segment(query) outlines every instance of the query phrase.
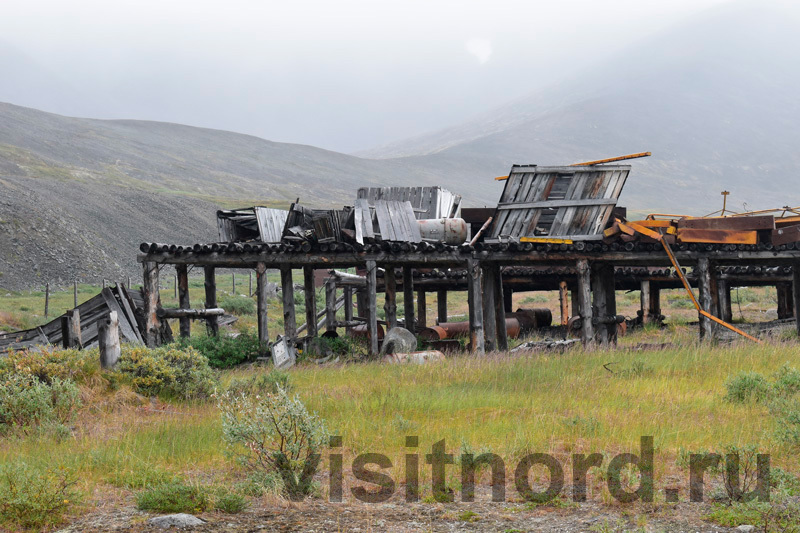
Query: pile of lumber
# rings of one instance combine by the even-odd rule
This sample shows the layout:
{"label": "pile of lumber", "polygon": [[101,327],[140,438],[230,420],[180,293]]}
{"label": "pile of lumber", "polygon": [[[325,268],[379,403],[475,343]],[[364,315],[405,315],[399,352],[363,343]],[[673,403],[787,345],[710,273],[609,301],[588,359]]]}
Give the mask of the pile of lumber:
{"label": "pile of lumber", "polygon": [[739,215],[710,217],[672,217],[668,215],[649,215],[646,219],[631,221],[616,217],[603,234],[605,243],[620,242],[657,242],[663,240],[670,244],[696,244],[767,245],[775,247],[785,246],[792,248],[800,241],[800,216],[776,217],[772,215],[752,214]]}

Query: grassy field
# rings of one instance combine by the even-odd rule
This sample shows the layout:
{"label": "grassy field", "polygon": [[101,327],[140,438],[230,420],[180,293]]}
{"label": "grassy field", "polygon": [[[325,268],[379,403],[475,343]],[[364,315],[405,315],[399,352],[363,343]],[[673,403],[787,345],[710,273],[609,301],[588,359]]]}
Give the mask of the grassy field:
{"label": "grassy field", "polygon": [[[357,454],[372,452],[386,454],[394,466],[387,471],[396,481],[402,481],[405,453],[429,454],[432,444],[444,438],[448,452],[456,454],[492,452],[501,455],[510,471],[519,459],[530,452],[547,452],[562,461],[569,480],[572,453],[602,453],[607,460],[621,452],[639,453],[640,436],[654,437],[657,498],[663,499],[663,487],[679,486],[684,500],[688,493],[688,472],[678,459],[688,451],[721,450],[727,445],[752,446],[772,456],[772,464],[796,473],[800,468],[796,445],[776,437],[780,422],[763,403],[736,404],[725,400],[726,381],[743,372],[758,372],[769,378],[785,365],[800,369],[800,344],[793,340],[769,339],[762,346],[743,341],[724,345],[698,344],[695,327],[685,324],[697,316],[669,292],[662,298],[672,326],[635,331],[620,340],[620,348],[614,351],[573,349],[563,353],[489,354],[482,357],[463,354],[425,365],[391,365],[378,361],[324,365],[306,361],[289,370],[290,383],[311,411],[318,412],[333,435],[342,435],[345,471]],[[7,436],[0,441],[0,464],[23,462],[39,469],[64,467],[79,474],[79,488],[87,496],[83,511],[109,505],[121,505],[143,487],[172,478],[219,487],[234,487],[245,475],[224,453],[220,418],[214,401],[187,402],[134,398],[127,389],[114,390],[100,373],[81,388],[85,404],[68,435],[28,434]],[[31,310],[43,308],[40,292],[0,294],[1,327],[35,325],[45,319]],[[764,289],[747,289],[739,292],[745,320],[771,316],[774,296]],[[552,293],[515,294],[515,306],[558,308]],[[218,373],[221,388],[233,379],[268,372],[268,366],[250,365]],[[612,504],[601,470],[590,473],[589,498]],[[638,293],[618,294],[621,311],[630,316],[638,306]],[[72,291],[51,295],[51,310],[71,306]],[[272,336],[282,328],[277,303],[269,308]],[[423,497],[430,497],[430,469],[422,460]],[[192,302],[202,302],[202,281],[191,279]],[[457,491],[460,486],[459,469],[450,466],[447,483]],[[461,295],[451,299],[451,313],[466,312],[466,303]],[[252,332],[254,317],[243,315],[234,328]],[[166,282],[162,294],[163,305],[174,304],[171,286]],[[664,350],[638,350],[640,343],[668,343]],[[405,446],[405,436],[419,436],[419,447],[411,450]],[[97,293],[98,287],[81,287],[81,301]],[[247,277],[236,285],[239,297],[247,297]],[[534,479],[546,481],[545,470],[534,470]],[[327,469],[329,450],[323,450],[322,473]],[[320,476],[323,498],[327,493],[327,478]],[[435,297],[428,303],[431,320],[436,306]],[[346,474],[345,486],[355,482]],[[202,334],[199,322],[193,333]]]}

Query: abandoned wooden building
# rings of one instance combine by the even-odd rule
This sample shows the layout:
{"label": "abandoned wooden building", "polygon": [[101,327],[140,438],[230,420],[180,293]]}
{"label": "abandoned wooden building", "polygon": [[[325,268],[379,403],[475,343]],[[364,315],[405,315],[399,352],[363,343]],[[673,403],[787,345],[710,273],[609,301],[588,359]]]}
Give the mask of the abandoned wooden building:
{"label": "abandoned wooden building", "polygon": [[[780,319],[799,315],[800,299],[800,218],[794,210],[703,218],[657,214],[632,222],[616,204],[631,169],[629,165],[591,164],[563,167],[514,166],[505,178],[505,188],[495,209],[462,209],[460,197],[438,187],[365,188],[358,191],[353,207],[319,210],[293,203],[288,211],[257,207],[218,213],[220,242],[192,244],[143,243],[138,259],[144,267],[144,339],[149,346],[161,343],[159,317],[181,318],[180,334],[189,334],[189,319],[203,318],[212,334],[218,333],[217,316],[191,307],[188,289],[188,267],[202,268],[205,273],[205,308],[218,308],[214,272],[219,268],[255,270],[259,338],[266,347],[271,339],[267,321],[267,269],[280,270],[285,338],[316,337],[321,317],[326,331],[358,327],[366,330],[371,355],[378,353],[381,323],[390,329],[400,323],[416,333],[434,325],[426,315],[426,294],[437,293],[437,324],[447,322],[447,294],[453,291],[467,291],[469,346],[473,352],[508,349],[507,317],[515,313],[510,304],[512,292],[538,290],[560,291],[562,325],[569,325],[585,344],[609,345],[615,343],[621,317],[617,313],[615,290],[641,290],[640,320],[647,322],[661,317],[660,290],[685,287],[697,307],[700,337],[711,338],[721,328],[739,331],[728,323],[731,319],[731,287],[768,285],[777,287]],[[180,309],[160,309],[158,288],[159,270],[168,264],[175,267],[178,279]],[[333,272],[326,285],[326,298],[319,311],[314,288],[314,271],[354,268],[362,275]],[[305,299],[305,326],[299,327],[295,307],[293,270],[302,270]],[[378,294],[383,294],[384,321],[378,318]],[[397,290],[404,294],[402,313],[397,312]],[[336,309],[344,307],[344,320],[336,321]],[[689,287],[697,287],[700,296],[696,300]]]}

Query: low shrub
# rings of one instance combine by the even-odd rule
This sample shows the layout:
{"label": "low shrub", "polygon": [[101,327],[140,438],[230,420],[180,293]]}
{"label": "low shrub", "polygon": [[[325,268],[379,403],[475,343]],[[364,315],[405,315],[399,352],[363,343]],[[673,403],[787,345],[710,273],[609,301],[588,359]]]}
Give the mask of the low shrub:
{"label": "low shrub", "polygon": [[35,377],[39,382],[49,383],[57,378],[82,382],[99,371],[99,355],[98,350],[61,349],[54,347],[41,347],[40,351],[23,350],[19,351],[10,351],[0,359],[0,378],[13,374],[20,374]]}
{"label": "low shrub", "polygon": [[221,369],[228,368],[256,359],[261,352],[261,347],[256,335],[248,333],[242,333],[235,337],[225,336],[208,336],[192,337],[179,340],[178,344],[182,349],[193,348],[205,356],[212,367]]}
{"label": "low shrub", "polygon": [[725,398],[728,402],[737,403],[760,402],[767,399],[772,391],[772,386],[763,375],[755,372],[743,372],[728,379],[725,384],[727,390]]}
{"label": "low shrub", "polygon": [[43,529],[61,522],[64,514],[74,505],[79,502],[79,494],[73,489],[78,480],[71,471],[65,469],[51,470],[37,470],[24,463],[7,463],[0,466],[0,523],[17,528],[34,529]]}
{"label": "low shrub", "polygon": [[245,296],[235,295],[220,298],[217,305],[222,308],[227,312],[231,314],[240,316],[247,315],[255,315],[256,311],[256,304],[253,299]]}
{"label": "low shrub", "polygon": [[190,485],[174,482],[160,485],[150,488],[136,495],[137,509],[165,513],[199,513],[208,509],[211,503],[207,489],[196,485]]}
{"label": "low shrub", "polygon": [[782,397],[789,397],[794,395],[798,392],[800,392],[800,372],[795,368],[784,365],[774,376],[774,382],[773,389],[775,394]]}
{"label": "low shrub", "polygon": [[241,495],[234,493],[226,493],[216,498],[214,502],[214,508],[228,514],[236,514],[242,512],[247,508],[248,504],[247,500]]}
{"label": "low shrub", "polygon": [[244,394],[276,394],[279,388],[288,391],[291,387],[289,381],[289,373],[274,369],[269,372],[255,374],[248,377],[232,379],[226,390],[235,395]]}
{"label": "low shrub", "polygon": [[156,395],[186,399],[192,399],[208,397],[212,394],[217,381],[209,365],[209,360],[190,347],[180,349],[173,345],[153,349],[137,346],[129,346],[123,347],[116,371],[129,379],[132,387],[136,392],[147,395]]}
{"label": "low shrub", "polygon": [[314,489],[308,468],[316,468],[319,458],[318,450],[327,442],[328,433],[323,421],[316,415],[309,412],[297,396],[290,397],[284,389],[278,387],[276,393],[258,394],[234,393],[228,390],[220,396],[218,403],[221,413],[224,439],[231,453],[244,465],[254,471],[280,474],[283,480],[284,490],[290,498],[301,498],[312,493]]}
{"label": "low shrub", "polygon": [[76,411],[80,404],[80,394],[78,388],[72,381],[55,377],[48,383],[39,381],[32,376],[19,374],[8,374],[0,379],[0,430],[8,431],[14,429],[25,431],[43,424],[67,424],[73,421]]}

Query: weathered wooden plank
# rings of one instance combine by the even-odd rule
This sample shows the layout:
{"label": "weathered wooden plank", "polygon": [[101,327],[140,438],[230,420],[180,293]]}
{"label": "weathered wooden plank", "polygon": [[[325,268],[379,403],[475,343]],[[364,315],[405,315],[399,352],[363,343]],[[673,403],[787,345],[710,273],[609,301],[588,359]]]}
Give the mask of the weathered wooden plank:
{"label": "weathered wooden plank", "polygon": [[[143,280],[144,306],[145,326],[144,335],[146,346],[153,347],[160,345],[161,341],[156,312],[159,300],[159,289],[158,282],[159,268],[157,263],[150,261],[143,262]],[[206,267],[211,268],[213,272],[213,267]]]}
{"label": "weathered wooden plank", "polygon": [[97,337],[101,367],[107,369],[113,368],[116,364],[120,356],[121,351],[119,329],[120,320],[116,311],[109,311],[107,317],[98,321],[98,333]]}
{"label": "weathered wooden plank", "polygon": [[588,261],[582,259],[577,261],[578,287],[578,296],[579,312],[581,319],[581,339],[584,345],[591,345],[594,341],[594,334],[592,321],[593,315],[591,296],[591,270]]}
{"label": "weathered wooden plank", "polygon": [[316,326],[316,318],[317,314],[316,307],[316,296],[314,278],[314,269],[310,266],[303,267],[304,281],[304,288],[305,308],[307,335],[311,337],[316,337],[318,333]]}
{"label": "weathered wooden plank", "polygon": [[267,271],[266,264],[262,262],[256,264],[256,287],[257,309],[257,326],[259,343],[262,351],[266,351],[269,344],[268,317],[267,312],[268,288]]}
{"label": "weathered wooden plank", "polygon": [[396,279],[394,267],[390,265],[386,265],[384,268],[384,307],[385,319],[389,330],[390,329],[397,327],[396,283]]}
{"label": "weathered wooden plank", "polygon": [[134,327],[125,318],[125,314],[110,288],[106,288],[101,291],[101,294],[106,304],[108,311],[116,312],[118,320],[118,328],[123,337],[129,341],[134,343],[138,342],[138,337],[134,331]]}
{"label": "weathered wooden plank", "polygon": [[284,329],[285,334],[289,339],[296,337],[297,333],[296,314],[294,295],[294,288],[292,272],[291,268],[287,267],[280,270],[281,274],[282,301],[283,305]]}
{"label": "weathered wooden plank", "polygon": [[[698,261],[696,265],[699,294],[697,301],[702,310],[711,313],[712,311],[711,278],[711,269],[709,261],[707,257],[701,257]],[[713,325],[712,321],[703,315],[699,313],[699,330],[700,340],[713,338]]]}
{"label": "weathered wooden plank", "polygon": [[[188,309],[191,307],[190,301],[188,275],[188,269],[186,265],[176,265],[177,278],[178,284],[179,308]],[[184,338],[189,338],[191,331],[191,320],[187,318],[181,318],[179,325],[180,336]]]}
{"label": "weathered wooden plank", "polygon": [[413,283],[412,268],[408,266],[403,266],[403,283],[404,305],[404,310],[405,328],[414,333],[416,332],[415,324],[414,295],[414,288]]}
{"label": "weathered wooden plank", "polygon": [[506,293],[503,286],[502,273],[502,269],[498,265],[494,265],[492,271],[492,278],[489,283],[494,284],[495,308],[494,312],[496,335],[497,336],[496,349],[500,351],[508,351],[508,337],[506,325],[506,305],[505,301]]}
{"label": "weathered wooden plank", "polygon": [[468,293],[470,338],[470,348],[471,352],[481,355],[485,353],[483,309],[481,279],[481,266],[479,261],[474,259],[467,260],[467,271]]}
{"label": "weathered wooden plank", "polygon": [[368,296],[368,303],[367,324],[369,347],[369,356],[377,356],[379,352],[378,346],[377,301],[376,290],[377,292],[377,281],[376,277],[377,271],[377,267],[375,261],[368,260],[366,263],[366,288]]}

